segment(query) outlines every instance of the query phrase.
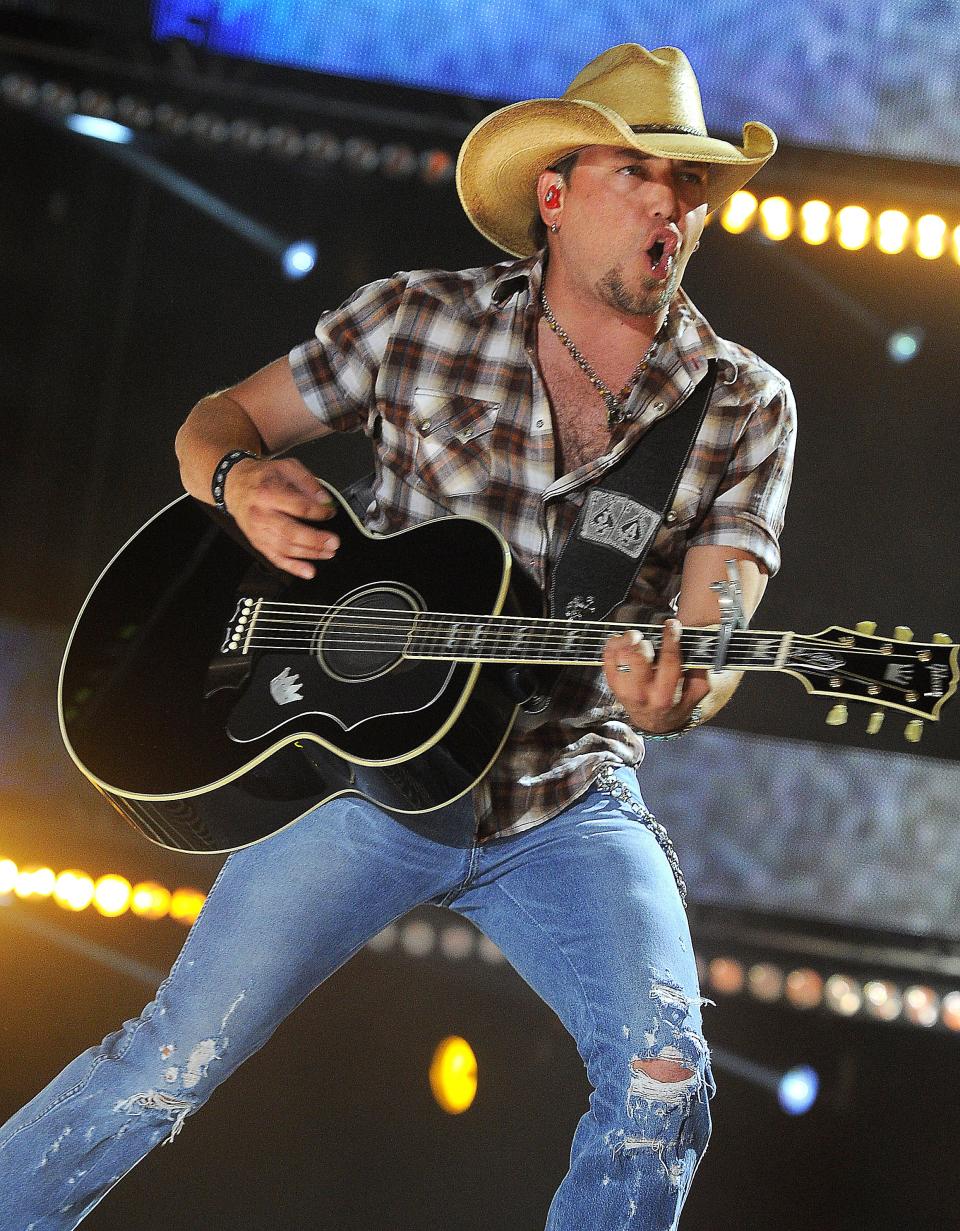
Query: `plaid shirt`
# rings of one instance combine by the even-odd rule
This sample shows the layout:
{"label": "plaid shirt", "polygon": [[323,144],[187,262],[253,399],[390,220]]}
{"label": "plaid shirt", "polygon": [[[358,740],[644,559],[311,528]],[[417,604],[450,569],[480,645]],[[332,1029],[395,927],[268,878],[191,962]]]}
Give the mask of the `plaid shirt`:
{"label": "plaid shirt", "polygon": [[[375,441],[376,479],[365,523],[372,532],[390,532],[451,513],[479,517],[498,529],[523,567],[546,591],[552,567],[585,499],[585,489],[615,463],[653,423],[676,407],[705,373],[708,359],[718,359],[717,387],[669,512],[630,595],[630,618],[663,619],[677,598],[684,555],[689,545],[717,544],[749,551],[772,575],[780,565],[778,542],[791,475],[795,425],[793,394],[784,377],[745,348],[719,338],[682,291],[676,297],[662,338],[626,406],[627,418],[611,435],[609,452],[571,473],[557,478],[550,406],[534,360],[542,261],[539,256],[480,269],[400,273],[359,289],[342,307],[321,317],[314,337],[290,352],[291,371],[307,405],[327,432],[363,430]],[[543,714],[521,715],[495,765],[473,793],[479,836],[518,832],[553,817],[590,785],[603,765],[638,765],[643,756],[643,739],[631,728],[597,668],[564,668]]]}

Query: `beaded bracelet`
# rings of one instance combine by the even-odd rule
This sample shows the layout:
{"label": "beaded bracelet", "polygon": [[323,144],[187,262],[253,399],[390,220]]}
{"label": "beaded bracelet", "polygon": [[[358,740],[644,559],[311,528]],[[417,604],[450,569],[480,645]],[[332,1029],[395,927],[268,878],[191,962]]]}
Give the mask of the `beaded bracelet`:
{"label": "beaded bracelet", "polygon": [[260,460],[257,454],[241,449],[236,449],[227,453],[218,463],[213,474],[211,490],[215,506],[220,512],[229,513],[224,502],[224,494],[226,477],[234,465],[247,458],[255,460]]}

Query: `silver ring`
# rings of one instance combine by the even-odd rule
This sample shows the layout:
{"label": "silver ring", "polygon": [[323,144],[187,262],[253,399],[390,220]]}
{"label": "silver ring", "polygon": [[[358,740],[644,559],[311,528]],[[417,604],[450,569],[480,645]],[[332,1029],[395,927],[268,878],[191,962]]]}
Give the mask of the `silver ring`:
{"label": "silver ring", "polygon": [[621,663],[616,665],[616,671],[626,673],[631,670],[630,665]]}

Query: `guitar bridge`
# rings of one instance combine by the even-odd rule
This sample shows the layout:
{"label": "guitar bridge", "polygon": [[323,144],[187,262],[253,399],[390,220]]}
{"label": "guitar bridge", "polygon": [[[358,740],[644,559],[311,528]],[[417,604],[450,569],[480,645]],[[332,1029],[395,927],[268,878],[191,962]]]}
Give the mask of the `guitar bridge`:
{"label": "guitar bridge", "polygon": [[235,653],[246,654],[253,621],[260,601],[247,597],[243,597],[238,600],[237,607],[232,618],[228,624],[224,640],[220,648],[221,655]]}

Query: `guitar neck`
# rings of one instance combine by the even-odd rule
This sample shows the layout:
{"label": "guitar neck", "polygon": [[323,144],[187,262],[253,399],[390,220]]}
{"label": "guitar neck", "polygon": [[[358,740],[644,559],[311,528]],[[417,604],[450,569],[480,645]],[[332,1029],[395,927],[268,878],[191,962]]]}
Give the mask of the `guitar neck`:
{"label": "guitar neck", "polygon": [[[637,631],[652,644],[655,653],[659,653],[663,635],[663,625],[588,621],[567,621],[510,617],[461,617],[421,612],[416,616],[403,655],[408,658],[474,662],[495,662],[520,665],[595,666],[602,661],[604,646],[611,635]],[[725,656],[726,665],[740,669],[779,670],[784,665],[796,635],[791,632],[763,632],[746,630],[734,632]],[[684,668],[709,668],[716,662],[719,630],[708,628],[685,628],[681,634],[680,650]]]}

